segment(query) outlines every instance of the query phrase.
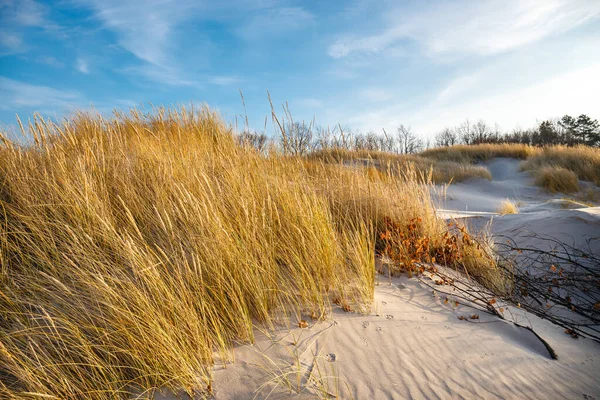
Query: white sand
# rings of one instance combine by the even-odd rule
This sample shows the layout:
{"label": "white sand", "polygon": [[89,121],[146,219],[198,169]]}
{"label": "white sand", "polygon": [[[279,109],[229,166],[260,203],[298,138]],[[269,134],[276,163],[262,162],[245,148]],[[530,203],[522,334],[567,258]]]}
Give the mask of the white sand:
{"label": "white sand", "polygon": [[[494,235],[510,237],[523,247],[547,248],[548,243],[532,236],[540,235],[553,238],[575,247],[582,247],[595,254],[600,254],[600,207],[581,207],[564,199],[570,196],[549,193],[538,187],[533,186],[533,179],[529,172],[519,172],[520,161],[514,159],[498,158],[484,164],[492,174],[492,181],[476,179],[452,185],[446,190],[446,199],[439,195],[437,200],[440,205],[439,215],[445,218],[461,219],[475,230],[481,229],[492,220],[491,230]],[[518,205],[519,214],[499,216],[496,210],[506,198]],[[597,187],[592,189],[589,183],[581,182],[581,186],[598,191]]]}
{"label": "white sand", "polygon": [[[216,399],[273,398],[314,398],[320,386],[336,398],[375,399],[405,398],[452,399],[600,399],[600,344],[587,339],[573,339],[560,328],[519,309],[508,307],[506,311],[516,323],[531,327],[553,347],[559,360],[552,360],[545,346],[529,331],[465,305],[455,306],[453,297],[440,292],[441,287],[435,291],[416,279],[395,278],[391,281],[380,277],[381,283],[376,288],[373,314],[365,315],[334,310],[333,321],[322,322],[307,328],[282,329],[270,338],[258,333],[255,345],[244,345],[234,349],[235,363],[214,367],[214,390]],[[600,251],[600,208],[562,209],[561,202],[551,201],[555,197],[532,186],[530,175],[518,171],[518,161],[498,159],[488,164],[493,176],[493,181],[475,180],[450,186],[441,216],[467,218],[477,228],[493,219],[492,230],[497,234],[509,235],[524,245],[540,245],[522,233],[532,231],[581,244],[589,240],[595,250]],[[522,202],[520,215],[495,216],[495,210],[505,198]],[[468,316],[479,314],[479,320],[459,320],[459,316]],[[287,378],[292,384],[292,390],[276,376]]]}
{"label": "white sand", "polygon": [[[217,399],[266,397],[274,386],[270,384],[257,394],[255,390],[271,377],[256,365],[267,364],[262,354],[272,356],[295,383],[297,370],[301,373],[300,395],[280,385],[269,398],[313,398],[316,389],[306,379],[311,369],[313,378],[318,378],[315,362],[323,369],[329,368],[327,381],[330,385],[329,393],[336,394],[335,385],[339,387],[338,398],[373,399],[407,398],[526,399],[585,399],[599,398],[600,344],[584,339],[572,339],[559,328],[519,310],[512,309],[519,323],[533,327],[557,352],[559,360],[552,360],[543,344],[530,332],[463,305],[455,307],[451,295],[448,304],[444,304],[445,294],[433,295],[431,289],[414,279],[394,278],[392,282],[385,280],[377,287],[374,304],[377,312],[370,315],[336,312],[334,322],[323,322],[306,329],[297,329],[279,334],[282,340],[276,345],[264,337],[252,346],[243,346],[235,350],[237,362],[215,372],[215,395]],[[479,320],[462,321],[457,316],[470,316],[475,313],[481,316]],[[297,347],[299,351],[300,368],[293,366],[295,358],[291,354]],[[335,354],[336,360],[332,362],[325,360],[326,354]],[[294,336],[302,338],[298,347],[292,344]]]}

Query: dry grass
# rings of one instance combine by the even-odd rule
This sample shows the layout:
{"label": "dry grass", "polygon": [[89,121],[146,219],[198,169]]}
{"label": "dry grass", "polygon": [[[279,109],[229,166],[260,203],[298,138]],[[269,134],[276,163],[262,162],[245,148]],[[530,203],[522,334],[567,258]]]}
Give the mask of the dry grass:
{"label": "dry grass", "polygon": [[481,178],[491,180],[491,175],[489,171],[483,167],[454,162],[444,161],[438,161],[422,157],[418,155],[400,155],[392,153],[373,151],[352,151],[341,149],[329,149],[310,154],[310,159],[322,160],[329,163],[339,163],[347,165],[356,165],[373,166],[381,170],[389,170],[393,173],[400,174],[407,169],[414,169],[422,176],[437,184],[460,182],[472,178]]}
{"label": "dry grass", "polygon": [[534,171],[536,185],[540,186],[551,192],[573,193],[579,191],[579,184],[577,175],[573,171],[557,166],[544,166]]}
{"label": "dry grass", "polygon": [[525,159],[540,154],[542,150],[540,148],[521,144],[480,144],[478,145],[458,145],[447,147],[442,147],[426,150],[419,154],[423,157],[429,158],[440,161],[447,161],[470,164],[479,161],[485,161],[497,157],[506,157],[520,159]]}
{"label": "dry grass", "polygon": [[375,241],[391,220],[411,235],[410,221],[419,217],[418,237],[428,239],[427,257],[449,253],[448,263],[490,282],[505,279],[469,237],[457,239],[435,215],[427,187],[409,167],[399,175],[371,168],[357,169],[271,153],[268,157],[238,145],[229,128],[213,112],[157,109],[153,114],[118,114],[111,120],[82,114],[57,125],[38,119],[29,128],[36,144],[25,148],[3,138],[0,156],[0,397],[10,399],[35,398],[130,398],[134,393],[149,395],[157,387],[204,393],[211,392],[211,365],[217,357],[227,357],[234,341],[252,341],[254,325],[271,326],[279,317],[325,316],[333,301],[355,311],[367,309],[373,297]]}
{"label": "dry grass", "polygon": [[595,148],[580,145],[572,147],[562,146],[557,146],[545,148],[542,152],[528,159],[521,167],[525,170],[531,170],[535,171],[548,166],[556,166],[574,172],[579,179],[590,181],[600,186],[600,148]]}
{"label": "dry grass", "polygon": [[[431,149],[423,152],[420,156],[439,161],[454,162],[468,164],[480,161],[484,161],[496,157],[508,157],[525,160],[521,166],[522,170],[531,170],[536,177],[536,184],[554,192],[571,193],[578,190],[578,186],[572,176],[600,185],[600,149],[581,145],[570,147],[560,145],[541,148],[518,144],[482,144],[467,146],[463,145]],[[573,172],[568,175],[567,171]]]}
{"label": "dry grass", "polygon": [[517,205],[508,199],[507,199],[503,201],[502,202],[498,208],[497,211],[500,215],[513,214],[518,214],[519,211]]}

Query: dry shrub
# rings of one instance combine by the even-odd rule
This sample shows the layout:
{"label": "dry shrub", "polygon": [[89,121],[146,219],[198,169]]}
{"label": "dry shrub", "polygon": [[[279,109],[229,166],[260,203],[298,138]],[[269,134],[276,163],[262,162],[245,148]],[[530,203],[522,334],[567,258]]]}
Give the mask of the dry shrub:
{"label": "dry shrub", "polygon": [[[216,357],[229,357],[232,343],[251,340],[255,324],[270,326],[286,316],[325,315],[334,300],[354,310],[366,309],[373,297],[375,241],[390,220],[401,225],[419,216],[419,237],[428,238],[433,253],[444,244],[445,224],[436,217],[429,193],[430,188],[410,166],[395,174],[379,169],[357,169],[271,153],[267,157],[248,146],[239,146],[229,128],[211,110],[159,109],[147,115],[134,110],[128,115],[118,113],[110,120],[82,113],[57,125],[38,118],[28,127],[36,145],[22,147],[5,139],[0,155],[0,398],[128,398],[135,393],[151,393],[153,388],[185,389],[189,393],[211,391],[211,366]],[[476,249],[462,240],[458,248]],[[469,268],[487,268],[488,264],[473,264]]]}
{"label": "dry shrub", "polygon": [[504,157],[520,159],[526,159],[542,152],[541,148],[522,144],[478,144],[476,145],[457,145],[446,147],[441,147],[426,150],[419,154],[424,157],[440,161],[448,161],[460,163],[473,163],[479,161],[485,161],[497,157]]}
{"label": "dry shrub", "polygon": [[508,199],[507,199],[503,201],[502,202],[498,208],[497,211],[500,215],[513,214],[518,214],[519,211],[517,205]]}
{"label": "dry shrub", "polygon": [[536,185],[540,186],[551,192],[573,193],[579,191],[579,184],[577,175],[573,171],[557,166],[544,166],[539,169],[534,171]]}
{"label": "dry shrub", "polygon": [[557,166],[574,172],[579,179],[590,181],[600,186],[600,149],[582,145],[572,147],[560,146],[546,147],[543,151],[527,160],[522,166],[522,170],[531,170],[535,171],[547,166]]}
{"label": "dry shrub", "polygon": [[[440,234],[432,235],[424,227],[422,218],[417,217],[403,224],[386,219],[383,231],[379,233],[376,247],[378,254],[392,261],[390,271],[392,273],[406,272],[410,276],[427,272],[438,273],[436,264],[453,268],[477,281],[497,294],[507,294],[513,286],[507,268],[501,268],[498,264],[493,251],[494,245],[490,236],[483,232],[477,237],[471,236],[466,227],[450,221]],[[445,278],[437,284],[453,284],[452,279]]]}

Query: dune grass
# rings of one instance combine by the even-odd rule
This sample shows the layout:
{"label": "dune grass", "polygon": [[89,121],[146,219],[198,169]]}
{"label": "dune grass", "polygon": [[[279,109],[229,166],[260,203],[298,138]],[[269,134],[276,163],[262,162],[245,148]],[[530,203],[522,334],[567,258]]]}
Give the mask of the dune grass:
{"label": "dune grass", "polygon": [[508,199],[507,199],[503,201],[502,202],[496,211],[501,215],[514,214],[518,214],[519,211],[517,205]]}
{"label": "dune grass", "polygon": [[553,193],[559,192],[564,193],[576,193],[579,189],[579,183],[577,175],[573,171],[557,166],[543,166],[534,171],[535,181],[536,185],[540,186]]}
{"label": "dune grass", "polygon": [[472,178],[481,178],[491,180],[491,173],[484,167],[449,161],[438,161],[416,155],[403,155],[385,152],[375,151],[353,151],[342,149],[328,149],[312,153],[309,157],[310,159],[322,160],[329,163],[341,163],[347,165],[358,165],[373,166],[381,170],[388,170],[396,174],[400,174],[407,169],[413,169],[436,184],[459,182]]}
{"label": "dune grass", "polygon": [[[0,156],[0,397],[9,399],[36,398],[129,398],[134,395],[150,396],[156,387],[205,394],[211,391],[211,365],[219,358],[229,358],[233,343],[253,341],[253,328],[303,318],[324,318],[334,302],[355,311],[367,310],[373,297],[375,245],[391,220],[406,238],[418,231],[420,240],[427,240],[427,251],[418,250],[423,260],[448,255],[446,264],[467,270],[485,282],[503,282],[504,275],[473,241],[454,237],[435,215],[428,187],[410,167],[395,175],[372,168],[353,168],[271,152],[268,156],[238,145],[230,128],[209,110],[157,109],[147,115],[135,110],[109,119],[81,113],[57,125],[37,117],[27,129],[36,143],[25,147],[3,137]],[[399,241],[396,245],[409,255],[415,253],[413,243]]]}
{"label": "dune grass", "polygon": [[539,154],[543,151],[537,147],[521,144],[479,144],[475,145],[459,145],[429,149],[422,152],[420,156],[440,161],[447,161],[470,164],[480,161],[485,161],[497,157],[504,157],[520,159],[525,159]]}
{"label": "dune grass", "polygon": [[420,153],[421,157],[428,158],[439,161],[469,164],[490,159],[496,157],[507,157],[525,160],[521,166],[522,170],[531,171],[536,178],[536,185],[543,187],[553,192],[572,193],[578,191],[577,179],[586,180],[600,186],[600,149],[582,145],[570,147],[560,145],[541,148],[518,144],[482,144],[478,145],[462,145],[430,149]]}
{"label": "dune grass", "polygon": [[[556,166],[571,171],[580,179],[590,181],[600,186],[600,148],[594,148],[587,146],[580,145],[575,147],[560,146],[556,146],[544,148],[543,151],[528,159],[522,166],[522,170],[539,170],[545,167],[551,167]],[[574,187],[571,183],[570,188]]]}

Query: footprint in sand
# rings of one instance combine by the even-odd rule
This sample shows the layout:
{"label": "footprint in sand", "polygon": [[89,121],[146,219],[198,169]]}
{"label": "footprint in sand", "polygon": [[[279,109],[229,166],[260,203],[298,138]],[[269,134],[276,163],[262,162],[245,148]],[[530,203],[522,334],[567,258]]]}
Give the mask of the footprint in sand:
{"label": "footprint in sand", "polygon": [[368,343],[366,339],[364,337],[360,336],[359,335],[359,339],[362,345],[365,345],[363,346],[368,347]]}
{"label": "footprint in sand", "polygon": [[387,302],[384,301],[380,302],[384,305],[387,305]]}
{"label": "footprint in sand", "polygon": [[387,314],[385,316],[386,319],[393,319],[394,317],[393,315]]}
{"label": "footprint in sand", "polygon": [[382,331],[382,327],[378,327],[380,326],[376,327],[376,331],[381,332]]}
{"label": "footprint in sand", "polygon": [[367,321],[366,321],[362,322],[363,329],[364,327],[365,329],[369,326],[369,322]]}
{"label": "footprint in sand", "polygon": [[336,360],[336,354],[332,353],[330,353],[325,356],[326,361],[331,362],[335,362]]}

